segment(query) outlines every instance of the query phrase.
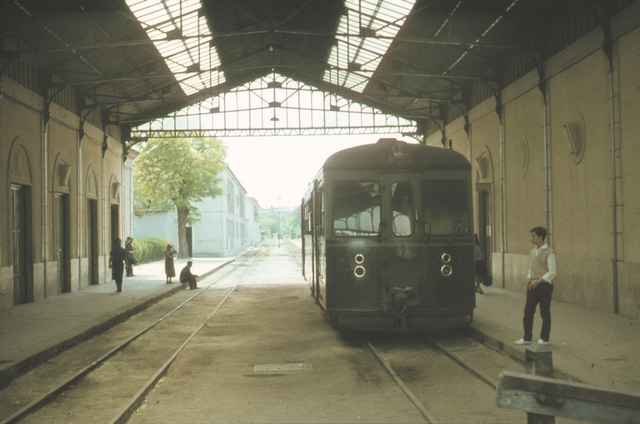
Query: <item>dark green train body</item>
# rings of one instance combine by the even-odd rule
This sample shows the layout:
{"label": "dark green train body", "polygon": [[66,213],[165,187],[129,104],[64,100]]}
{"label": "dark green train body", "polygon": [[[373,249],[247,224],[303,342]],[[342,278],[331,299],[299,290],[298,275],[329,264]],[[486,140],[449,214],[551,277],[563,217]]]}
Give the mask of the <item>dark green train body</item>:
{"label": "dark green train body", "polygon": [[303,272],[310,285],[312,294],[334,324],[342,328],[368,329],[435,330],[466,325],[471,321],[475,305],[471,189],[471,167],[465,157],[450,150],[402,142],[392,139],[382,139],[378,143],[355,147],[335,153],[328,159],[308,190],[301,207]]}

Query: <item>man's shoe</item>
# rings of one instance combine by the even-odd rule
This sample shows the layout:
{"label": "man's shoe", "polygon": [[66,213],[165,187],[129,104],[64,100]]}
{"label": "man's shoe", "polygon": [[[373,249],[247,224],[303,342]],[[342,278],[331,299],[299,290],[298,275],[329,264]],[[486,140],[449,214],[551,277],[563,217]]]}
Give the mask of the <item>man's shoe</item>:
{"label": "man's shoe", "polygon": [[537,343],[541,345],[550,345],[551,343],[550,341],[546,341],[542,339],[539,339]]}
{"label": "man's shoe", "polygon": [[514,343],[517,345],[530,345],[532,342],[530,340],[526,340],[522,338],[517,340]]}

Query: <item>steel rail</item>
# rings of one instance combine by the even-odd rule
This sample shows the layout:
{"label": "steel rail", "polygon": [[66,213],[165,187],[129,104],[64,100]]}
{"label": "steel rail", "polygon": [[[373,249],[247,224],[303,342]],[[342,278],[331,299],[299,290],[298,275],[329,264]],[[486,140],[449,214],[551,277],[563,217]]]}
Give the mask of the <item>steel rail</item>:
{"label": "steel rail", "polygon": [[127,404],[110,423],[114,424],[118,424],[126,422],[144,400],[146,396],[155,386],[158,381],[162,378],[178,356],[187,345],[217,312],[230,296],[237,288],[237,285],[227,290],[224,297],[196,330],[193,331],[171,356],[145,384],[130,400]]}
{"label": "steel rail", "polygon": [[429,412],[423,404],[406,385],[387,361],[375,348],[370,342],[366,342],[368,347],[375,357],[411,402],[421,414],[427,423],[433,424],[437,424],[438,422]]}
{"label": "steel rail", "polygon": [[430,344],[435,347],[435,348],[464,369],[473,375],[481,381],[489,386],[496,391],[497,388],[497,381],[488,376],[484,373],[476,369],[458,355],[455,353],[445,348],[442,344],[432,340],[430,340]]}
{"label": "steel rail", "polygon": [[[170,316],[181,309],[195,298],[217,283],[221,279],[219,278],[207,286],[202,290],[191,296],[174,308],[166,313],[157,320],[130,337],[120,344],[114,347],[88,365],[81,369],[54,388],[50,390],[35,400],[26,405],[7,418],[3,419],[0,424],[7,424],[14,423],[40,409],[52,400],[58,395],[100,366],[114,355],[122,350],[134,341],[149,331]],[[225,277],[230,272],[226,272]]]}

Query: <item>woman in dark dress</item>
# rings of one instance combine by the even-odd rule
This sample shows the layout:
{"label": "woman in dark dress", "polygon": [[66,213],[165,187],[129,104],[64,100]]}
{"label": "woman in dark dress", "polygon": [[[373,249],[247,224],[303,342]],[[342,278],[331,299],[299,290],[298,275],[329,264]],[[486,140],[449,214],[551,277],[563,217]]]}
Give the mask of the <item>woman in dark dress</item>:
{"label": "woman in dark dress", "polygon": [[165,251],[165,267],[166,281],[167,285],[172,283],[171,279],[176,275],[175,271],[174,262],[174,256],[176,253],[175,249],[173,248],[171,244],[167,244]]}
{"label": "woman in dark dress", "polygon": [[113,243],[112,249],[110,253],[110,257],[109,266],[112,270],[112,278],[116,284],[117,293],[122,291],[123,272],[124,270],[124,264],[126,257],[126,251],[122,248],[120,239],[116,238]]}

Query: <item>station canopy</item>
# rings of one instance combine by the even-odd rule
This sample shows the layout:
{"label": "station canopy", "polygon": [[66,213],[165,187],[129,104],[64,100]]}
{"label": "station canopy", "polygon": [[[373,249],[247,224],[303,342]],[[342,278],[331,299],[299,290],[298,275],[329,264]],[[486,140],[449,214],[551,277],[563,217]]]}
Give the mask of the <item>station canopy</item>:
{"label": "station canopy", "polygon": [[[129,128],[133,137],[196,135],[255,135],[344,134],[394,132],[423,134],[439,129],[509,83],[532,70],[542,61],[631,4],[631,0],[592,1],[520,0],[74,0],[6,0],[0,8],[2,18],[0,72],[14,75],[23,72],[23,80],[33,80],[36,87],[46,74],[54,84],[48,88],[60,97],[69,91],[78,102],[73,112],[102,111],[109,124]],[[35,76],[27,75],[21,64],[30,64],[41,72]]]}

